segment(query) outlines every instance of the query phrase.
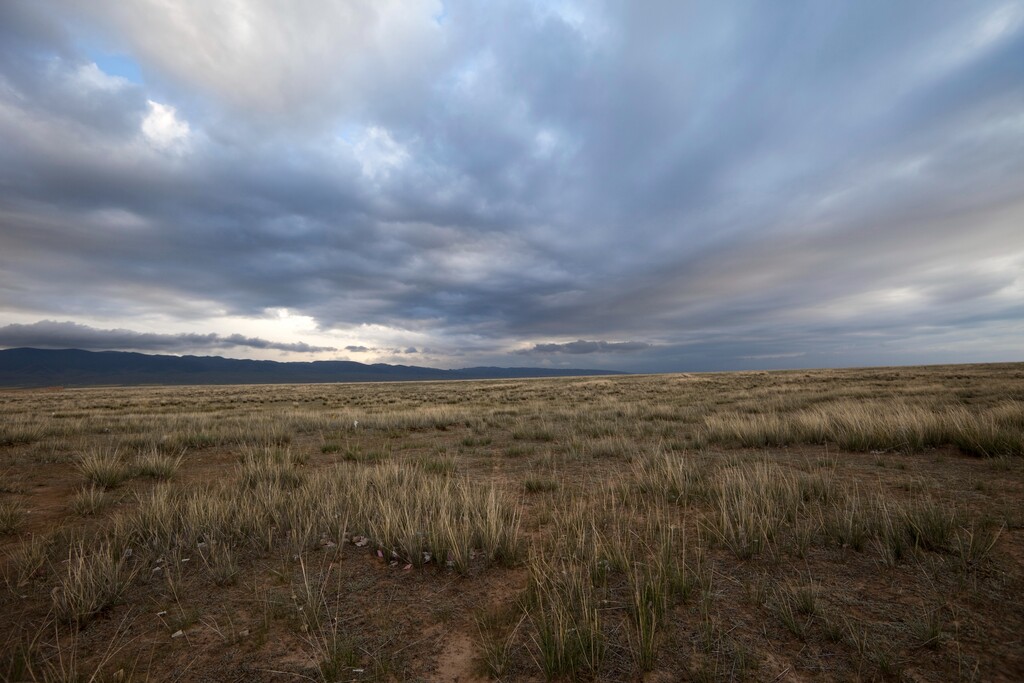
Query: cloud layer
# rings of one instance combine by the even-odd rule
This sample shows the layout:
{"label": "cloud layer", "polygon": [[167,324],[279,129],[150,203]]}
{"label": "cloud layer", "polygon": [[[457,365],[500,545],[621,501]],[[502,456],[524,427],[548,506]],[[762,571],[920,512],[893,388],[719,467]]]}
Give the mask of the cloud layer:
{"label": "cloud layer", "polygon": [[553,353],[584,354],[603,353],[632,352],[650,349],[653,345],[642,342],[618,342],[577,340],[573,342],[563,343],[556,343],[536,344],[525,353]]}
{"label": "cloud layer", "polygon": [[[218,3],[96,0],[10,0],[0,5],[0,303],[0,323],[61,319],[162,337],[186,325],[245,356],[267,350],[388,360],[411,348],[434,365],[569,363],[582,352],[594,366],[653,371],[765,366],[1024,359],[1024,58],[1024,7],[1019,3],[842,2],[777,5],[698,3],[371,2],[223,5]],[[226,344],[242,323],[281,344]],[[271,327],[274,310],[311,321],[305,329]]]}
{"label": "cloud layer", "polygon": [[284,343],[236,334],[222,336],[214,333],[204,334],[187,333],[173,334],[142,333],[124,329],[99,329],[76,323],[45,320],[32,324],[11,324],[0,328],[0,347],[32,347],[39,348],[101,350],[126,350],[156,352],[177,352],[241,347],[266,350],[274,350],[305,354],[337,351],[332,347],[320,347],[302,343]]}

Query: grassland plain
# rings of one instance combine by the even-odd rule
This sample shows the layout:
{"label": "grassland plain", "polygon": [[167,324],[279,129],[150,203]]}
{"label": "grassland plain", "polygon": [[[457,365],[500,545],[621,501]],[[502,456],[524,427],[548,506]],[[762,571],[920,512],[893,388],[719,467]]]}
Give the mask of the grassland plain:
{"label": "grassland plain", "polygon": [[41,681],[534,680],[1024,680],[1024,364],[853,370],[765,372],[432,383],[0,390],[0,679]]}

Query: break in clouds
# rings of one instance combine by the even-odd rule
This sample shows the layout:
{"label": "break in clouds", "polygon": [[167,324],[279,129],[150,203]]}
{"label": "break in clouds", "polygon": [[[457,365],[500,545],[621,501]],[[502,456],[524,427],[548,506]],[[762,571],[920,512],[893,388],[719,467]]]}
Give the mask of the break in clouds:
{"label": "break in clouds", "polygon": [[578,3],[375,1],[232,4],[202,2],[7,0],[0,13],[0,344],[183,352],[223,349],[242,357],[397,359],[415,351],[417,363],[439,366],[563,364],[645,371],[977,361],[1024,360],[1024,4],[1020,2]]}

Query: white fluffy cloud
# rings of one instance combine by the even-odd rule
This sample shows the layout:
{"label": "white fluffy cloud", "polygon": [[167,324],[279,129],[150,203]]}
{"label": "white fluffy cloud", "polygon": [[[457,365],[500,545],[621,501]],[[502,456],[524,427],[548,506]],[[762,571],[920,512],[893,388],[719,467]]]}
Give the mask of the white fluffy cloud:
{"label": "white fluffy cloud", "polygon": [[129,81],[121,77],[110,75],[104,72],[94,63],[80,65],[75,72],[75,78],[82,88],[88,91],[93,90],[111,92],[115,92],[129,85]]}
{"label": "white fluffy cloud", "polygon": [[148,100],[149,111],[143,120],[141,126],[141,131],[144,137],[156,148],[165,151],[182,151],[187,147],[191,133],[189,123],[178,118],[176,108],[171,106]]}
{"label": "white fluffy cloud", "polygon": [[375,180],[383,179],[389,176],[392,170],[399,170],[410,160],[410,154],[404,146],[395,141],[387,129],[375,126],[371,126],[364,132],[353,146],[353,150],[361,166],[363,174],[368,178]]}

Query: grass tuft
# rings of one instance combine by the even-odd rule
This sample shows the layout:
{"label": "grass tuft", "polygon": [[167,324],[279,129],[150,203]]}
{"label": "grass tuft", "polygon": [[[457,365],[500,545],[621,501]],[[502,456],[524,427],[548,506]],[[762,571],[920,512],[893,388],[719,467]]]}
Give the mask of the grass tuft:
{"label": "grass tuft", "polygon": [[515,639],[526,615],[520,615],[519,610],[507,605],[502,605],[479,610],[474,616],[476,631],[476,643],[480,653],[480,661],[485,674],[496,679],[501,679],[507,672],[510,666]]}
{"label": "grass tuft", "polygon": [[0,535],[5,535],[12,534],[19,530],[24,520],[24,510],[19,502],[12,500],[0,502]]}
{"label": "grass tuft", "polygon": [[904,511],[904,520],[905,528],[914,546],[925,550],[936,551],[942,551],[949,548],[958,520],[958,513],[955,507],[930,498],[920,500],[908,506]]}
{"label": "grass tuft", "polygon": [[173,456],[160,452],[156,447],[137,457],[135,464],[136,472],[141,476],[163,480],[170,479],[181,466],[185,452],[184,450]]}
{"label": "grass tuft", "polygon": [[85,477],[87,481],[104,488],[115,488],[132,476],[132,469],[124,460],[119,450],[108,448],[94,448],[79,454],[78,469]]}
{"label": "grass tuft", "polygon": [[52,599],[54,613],[59,620],[79,624],[84,624],[101,612],[119,601],[135,577],[137,571],[127,551],[118,551],[110,543],[104,543],[87,552],[84,544],[73,546],[69,551],[64,571],[58,578],[58,583],[53,592]]}
{"label": "grass tuft", "polygon": [[593,675],[599,670],[606,653],[606,642],[598,609],[598,600],[588,576],[573,567],[556,567],[541,559],[534,559],[530,565],[531,577],[529,590],[532,608],[529,612],[531,623],[535,630],[534,643],[539,653],[539,663],[547,678],[565,677],[576,678],[582,675]]}
{"label": "grass tuft", "polygon": [[79,516],[90,516],[98,514],[111,505],[114,501],[114,497],[110,492],[103,488],[93,484],[86,487],[81,488],[71,499],[69,504],[72,511]]}

